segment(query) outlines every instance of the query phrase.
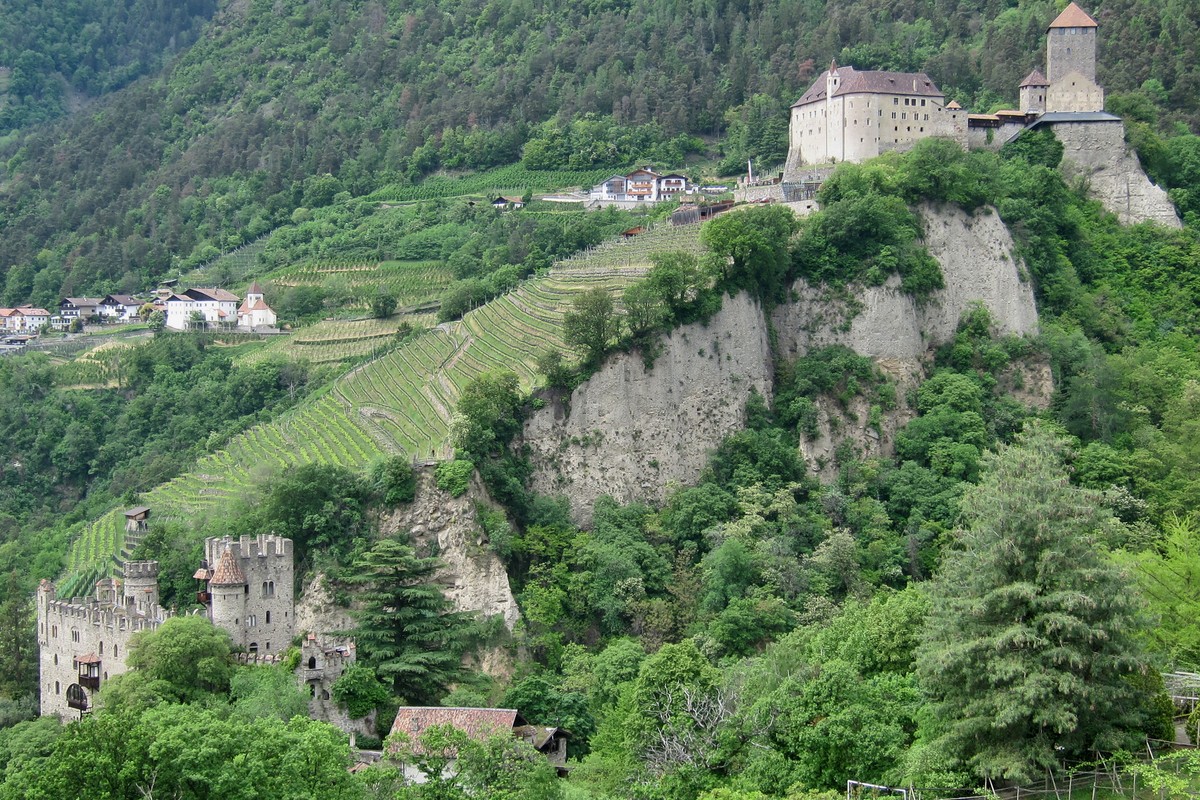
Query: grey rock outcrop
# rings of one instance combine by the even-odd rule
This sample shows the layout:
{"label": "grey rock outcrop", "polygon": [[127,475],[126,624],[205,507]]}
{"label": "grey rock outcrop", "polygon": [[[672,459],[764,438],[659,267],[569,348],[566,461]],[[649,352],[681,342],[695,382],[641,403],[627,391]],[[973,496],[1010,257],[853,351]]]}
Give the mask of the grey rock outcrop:
{"label": "grey rock outcrop", "polygon": [[761,306],[743,294],[725,300],[722,308],[707,325],[695,324],[678,328],[664,340],[661,354],[648,369],[639,354],[623,354],[609,358],[600,370],[570,395],[569,407],[557,401],[533,415],[524,428],[524,442],[529,446],[535,468],[532,485],[537,492],[567,495],[579,520],[588,522],[592,505],[599,496],[610,495],[621,502],[663,500],[670,484],[695,482],[706,464],[709,452],[726,436],[742,427],[745,402],[753,389],[768,397],[772,387],[772,366],[767,325]]}
{"label": "grey rock outcrop", "polygon": [[[724,308],[706,325],[683,326],[667,337],[652,368],[646,369],[639,354],[617,354],[570,396],[569,403],[552,402],[528,419],[523,434],[534,464],[533,487],[538,492],[567,495],[578,521],[587,525],[595,499],[607,494],[621,502],[662,500],[672,485],[695,482],[719,441],[744,425],[744,406],[752,386],[765,396],[772,392],[772,355],[767,323],[760,306],[745,295],[725,299]],[[831,299],[824,290],[799,281],[793,288],[794,301],[774,309],[772,319],[780,355],[791,359],[818,347],[841,343],[870,358],[897,383],[900,396],[919,379],[931,349],[953,337],[962,313],[975,303],[987,308],[1001,334],[1028,335],[1037,333],[1037,315],[1033,292],[1014,255],[1012,239],[996,213],[989,209],[972,216],[956,208],[922,208],[926,247],[942,267],[945,288],[920,304],[899,290],[896,280],[879,287],[852,288],[853,301]],[[874,428],[866,406],[839,411],[822,408],[821,433],[801,448],[813,468],[828,463],[839,442],[849,436],[864,455],[889,453],[893,434],[912,414],[902,405]]]}
{"label": "grey rock outcrop", "polygon": [[1064,145],[1062,170],[1067,177],[1082,176],[1088,183],[1089,193],[1097,199],[1125,225],[1149,221],[1171,228],[1181,228],[1182,224],[1172,203],[1164,190],[1149,180],[1135,154],[1131,153],[1125,142],[1123,122],[1115,119],[1110,121],[1083,123],[1054,123],[1054,134]]}
{"label": "grey rock outcrop", "polygon": [[894,377],[917,368],[930,349],[952,338],[963,312],[977,302],[989,311],[1001,335],[1031,335],[1037,333],[1037,313],[1031,284],[1025,280],[1016,259],[1011,236],[995,212],[987,208],[972,217],[956,207],[928,207],[921,208],[927,249],[941,266],[945,287],[921,304],[899,289],[899,279],[894,277],[881,287],[852,287],[853,302],[831,300],[823,289],[799,281],[792,287],[796,301],[779,307],[773,317],[782,354],[792,359],[813,348],[839,344],[886,363],[883,367]]}
{"label": "grey rock outcrop", "polygon": [[381,536],[393,535],[400,530],[407,530],[420,550],[435,551],[445,566],[437,573],[437,579],[456,610],[477,612],[484,617],[500,615],[510,631],[519,617],[519,609],[512,594],[506,571],[498,556],[488,547],[478,521],[476,503],[490,504],[485,489],[477,482],[473,482],[468,492],[457,498],[437,488],[432,471],[418,471],[417,499],[380,520]]}

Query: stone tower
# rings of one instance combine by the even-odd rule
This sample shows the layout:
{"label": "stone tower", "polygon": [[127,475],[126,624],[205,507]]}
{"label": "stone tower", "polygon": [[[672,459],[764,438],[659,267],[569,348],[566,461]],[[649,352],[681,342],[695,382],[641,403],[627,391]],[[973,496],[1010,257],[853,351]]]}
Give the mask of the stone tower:
{"label": "stone tower", "polygon": [[1050,85],[1075,72],[1094,83],[1096,79],[1096,66],[1097,22],[1073,2],[1049,25],[1047,36],[1047,77]]}
{"label": "stone tower", "polygon": [[207,581],[211,598],[210,613],[213,623],[229,632],[235,646],[245,648],[250,654],[275,655],[289,647],[294,634],[294,605],[293,596],[294,578],[292,540],[272,535],[260,535],[256,537],[243,536],[238,541],[230,538],[211,538],[206,541],[207,564],[215,564]]}
{"label": "stone tower", "polygon": [[1041,114],[1046,111],[1046,95],[1050,84],[1038,69],[1034,69],[1022,82],[1019,88],[1020,101],[1019,108],[1022,112]]}
{"label": "stone tower", "polygon": [[245,647],[245,639],[242,633],[242,625],[245,614],[245,604],[248,587],[246,579],[239,566],[238,561],[230,549],[224,549],[216,560],[212,576],[208,582],[211,599],[211,619],[214,625],[228,631],[235,647]]}
{"label": "stone tower", "polygon": [[124,566],[124,602],[137,613],[143,615],[151,615],[159,607],[158,566],[157,561],[138,561],[134,562],[126,562]]}

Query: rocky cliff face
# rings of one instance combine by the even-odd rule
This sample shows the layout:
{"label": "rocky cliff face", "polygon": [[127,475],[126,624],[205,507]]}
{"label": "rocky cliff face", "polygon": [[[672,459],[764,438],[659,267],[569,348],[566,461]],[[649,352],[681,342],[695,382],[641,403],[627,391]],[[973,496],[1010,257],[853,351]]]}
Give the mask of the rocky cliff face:
{"label": "rocky cliff face", "polygon": [[1081,123],[1054,123],[1054,134],[1064,145],[1062,170],[1067,177],[1080,176],[1087,180],[1090,194],[1097,199],[1124,224],[1154,222],[1172,228],[1181,228],[1182,224],[1172,203],[1164,190],[1151,182],[1143,170],[1137,158],[1125,144],[1123,123],[1115,119],[1110,121]]}
{"label": "rocky cliff face", "polygon": [[[744,405],[752,387],[767,396],[772,390],[772,361],[767,322],[760,307],[745,295],[726,299],[723,310],[707,324],[682,327],[665,339],[662,353],[648,370],[637,353],[612,356],[598,373],[572,393],[568,404],[552,403],[529,419],[523,432],[534,464],[533,488],[540,492],[566,494],[579,521],[588,523],[593,502],[605,493],[621,501],[661,501],[672,483],[695,482],[718,442],[743,425]],[[899,386],[899,395],[916,380],[931,349],[952,337],[962,313],[975,302],[987,307],[1002,334],[1036,334],[1037,316],[1032,289],[1014,257],[1012,239],[994,211],[971,216],[955,208],[923,208],[927,248],[940,264],[947,287],[922,304],[901,293],[895,283],[854,291],[855,304],[830,300],[824,291],[799,281],[793,288],[795,301],[776,309],[772,315],[780,355],[791,359],[813,348],[840,343],[872,358]],[[890,453],[891,436],[909,417],[902,406],[875,431],[864,407],[846,413],[822,409],[822,434],[802,448],[814,469],[826,465],[841,439],[849,435],[864,454]]]}
{"label": "rocky cliff face", "polygon": [[444,565],[436,577],[457,611],[476,611],[486,617],[500,615],[510,631],[519,617],[519,609],[511,591],[506,570],[497,555],[488,547],[478,521],[476,503],[491,504],[485,489],[475,481],[468,492],[457,499],[438,489],[431,470],[422,470],[418,475],[417,499],[380,520],[381,536],[392,535],[401,530],[407,530],[420,551],[436,552]]}
{"label": "rocky cliff face", "polygon": [[1037,313],[1032,289],[1016,260],[1011,235],[991,208],[972,216],[955,207],[927,207],[920,209],[925,228],[925,246],[941,266],[945,287],[921,304],[899,290],[899,280],[894,278],[883,286],[858,288],[853,302],[831,301],[823,290],[799,280],[793,288],[795,301],[777,309],[773,317],[782,354],[791,359],[815,347],[840,344],[879,361],[884,370],[896,378],[917,368],[930,349],[952,338],[963,312],[977,302],[988,309],[1000,334],[1023,335],[1037,333]]}
{"label": "rocky cliff face", "polygon": [[744,294],[734,298],[726,297],[722,308],[709,323],[683,326],[666,338],[653,366],[647,369],[639,353],[612,356],[593,377],[573,392],[568,403],[554,402],[535,414],[525,425],[524,441],[530,448],[535,468],[532,485],[537,492],[567,495],[578,518],[587,523],[593,501],[606,493],[621,502],[662,500],[669,484],[695,482],[707,461],[707,453],[731,432],[742,427],[744,406],[752,388],[769,397],[773,382],[767,322],[760,306]]}

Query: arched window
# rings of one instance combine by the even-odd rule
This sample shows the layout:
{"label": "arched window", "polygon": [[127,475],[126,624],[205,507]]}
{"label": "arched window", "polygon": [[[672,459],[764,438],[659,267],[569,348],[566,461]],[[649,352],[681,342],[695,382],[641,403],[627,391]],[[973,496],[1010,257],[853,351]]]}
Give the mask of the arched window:
{"label": "arched window", "polygon": [[315,656],[311,656],[308,660],[308,669],[316,669],[316,660]]}
{"label": "arched window", "polygon": [[255,642],[250,642],[248,649],[249,653],[254,654],[258,653],[258,644]]}
{"label": "arched window", "polygon": [[56,653],[53,658],[53,662],[56,667],[59,663],[58,659],[58,655]]}
{"label": "arched window", "polygon": [[98,647],[98,655],[103,655],[104,651],[104,646],[102,641],[100,641]]}
{"label": "arched window", "polygon": [[268,609],[265,613],[265,621],[268,625],[271,621],[271,613]]}

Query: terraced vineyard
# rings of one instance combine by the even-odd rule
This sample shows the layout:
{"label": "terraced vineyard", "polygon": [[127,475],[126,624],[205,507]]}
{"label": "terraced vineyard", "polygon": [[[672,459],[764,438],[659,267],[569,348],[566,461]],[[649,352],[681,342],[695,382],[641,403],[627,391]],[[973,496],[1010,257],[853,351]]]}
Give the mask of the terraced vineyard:
{"label": "terraced vineyard", "polygon": [[383,290],[395,295],[400,306],[411,305],[437,298],[453,278],[451,271],[438,261],[404,262],[400,260],[378,263],[359,263],[339,262],[310,264],[282,269],[265,277],[278,286],[321,286],[343,292],[353,298],[347,305],[352,308],[366,309],[374,295]]}
{"label": "terraced vineyard", "polygon": [[[538,354],[551,345],[562,346],[562,318],[573,297],[596,286],[617,292],[648,271],[651,253],[667,249],[699,250],[699,226],[675,228],[664,226],[633,238],[604,244],[585,255],[559,263],[548,273],[467,314],[461,321],[443,324],[348,372],[326,391],[269,424],[259,425],[234,438],[226,448],[202,458],[192,471],[144,494],[138,502],[154,509],[156,519],[217,517],[228,512],[229,505],[259,480],[284,469],[311,462],[334,463],[359,471],[383,456],[401,454],[417,461],[450,458],[449,425],[461,391],[471,379],[488,370],[505,368],[515,371],[527,391],[540,381],[532,365]],[[124,541],[122,510],[116,509],[83,530],[73,544],[69,561],[70,574],[79,576],[110,572]],[[296,337],[314,337],[311,328]]]}
{"label": "terraced vineyard", "polygon": [[342,363],[362,357],[391,346],[401,323],[407,323],[415,328],[432,326],[436,321],[436,314],[407,314],[386,320],[370,319],[342,319],[326,320],[304,328],[293,335],[272,337],[267,344],[243,356],[241,363],[256,363],[275,355],[297,360],[306,360],[313,364]]}
{"label": "terraced vineyard", "polygon": [[[194,286],[218,286],[236,287],[240,284],[248,282],[249,277],[257,272],[260,268],[258,257],[265,249],[270,235],[265,235],[257,239],[222,255],[186,274],[181,276],[179,285],[183,288]],[[229,289],[240,294],[245,287]]]}

